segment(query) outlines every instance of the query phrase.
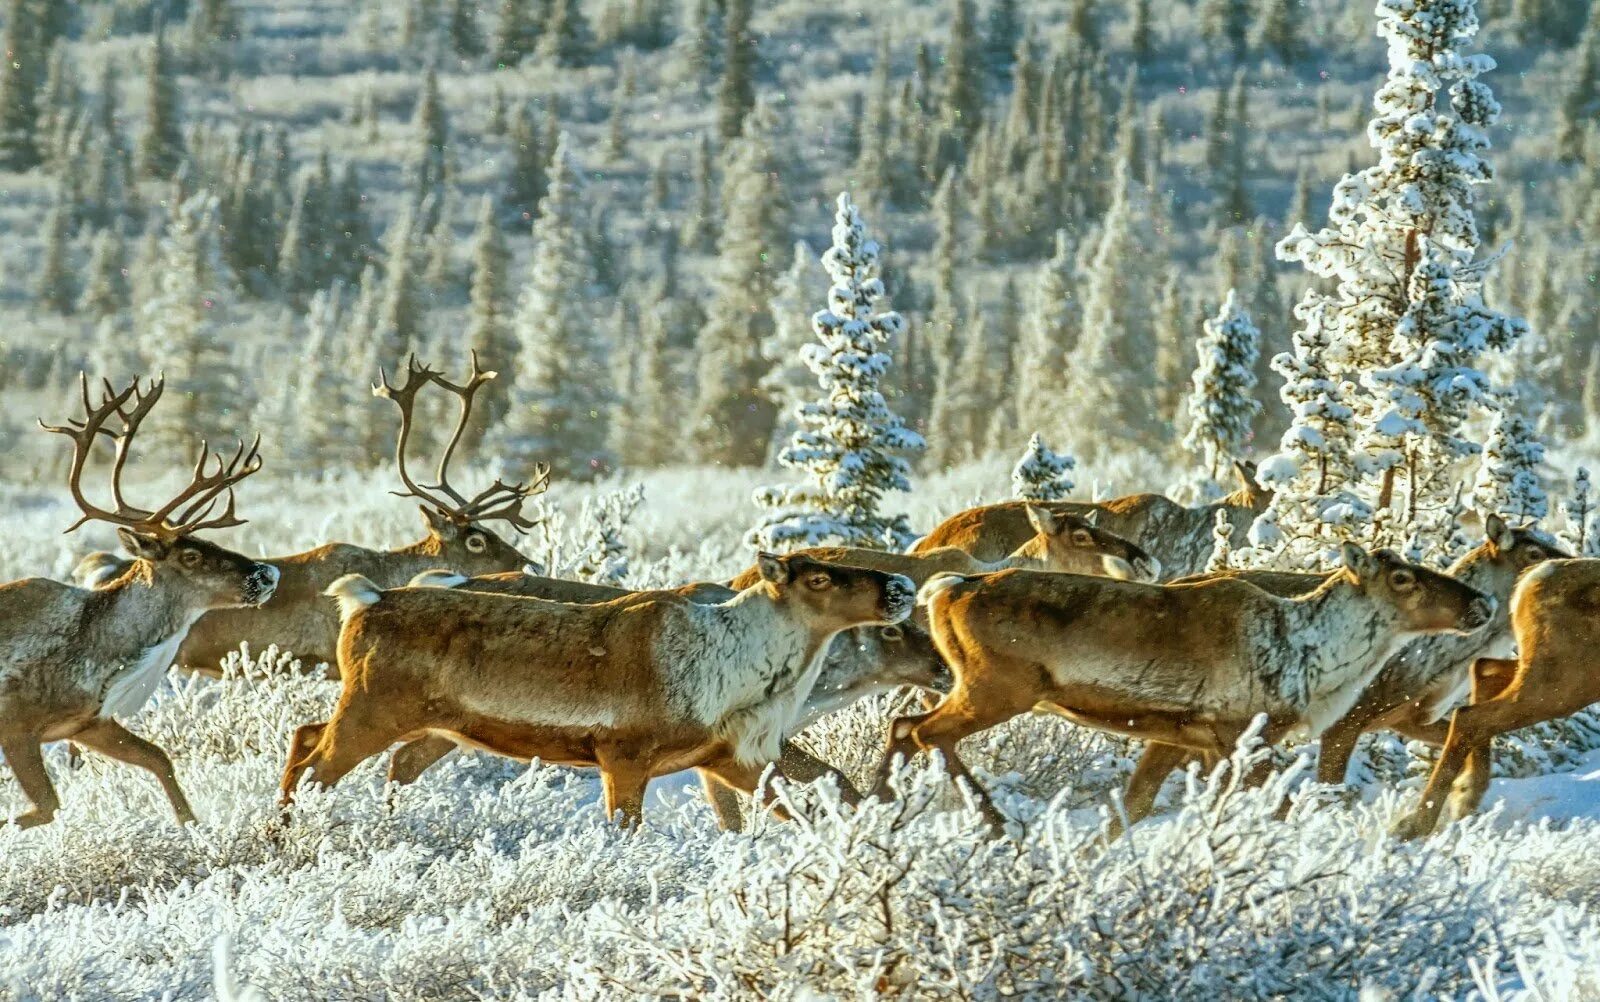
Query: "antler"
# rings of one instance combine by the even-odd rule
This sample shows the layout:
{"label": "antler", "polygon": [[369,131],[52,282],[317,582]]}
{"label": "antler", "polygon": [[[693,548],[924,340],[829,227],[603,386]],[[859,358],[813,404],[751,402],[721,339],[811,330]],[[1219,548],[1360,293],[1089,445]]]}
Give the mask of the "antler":
{"label": "antler", "polygon": [[[174,539],[204,529],[224,528],[244,524],[235,514],[234,486],[260,469],[259,435],[247,451],[242,441],[230,462],[210,453],[207,444],[202,441],[190,484],[158,509],[139,508],[125,501],[121,480],[135,434],[164,391],[164,379],[155,377],[147,391],[140,391],[138,378],[119,393],[108,380],[102,380],[102,397],[99,404],[92,403],[87,375],[80,373],[80,391],[85,415],[82,420],[69,418],[66,425],[54,426],[39,422],[42,429],[64,435],[72,441],[74,451],[68,478],[68,487],[83,516],[66,531],[73,531],[92,520],[103,521],[166,539]],[[94,443],[101,434],[112,439],[116,446],[110,486],[115,508],[109,511],[88,501],[80,483]],[[215,518],[208,517],[225,494],[227,507]],[[121,432],[110,431],[105,425],[114,416],[120,420]],[[214,459],[217,469],[208,473],[208,464]]]}
{"label": "antler", "polygon": [[[509,484],[500,479],[469,499],[448,482],[448,467],[468,425],[476,392],[485,384],[497,376],[497,372],[482,370],[475,351],[471,354],[470,371],[464,384],[453,383],[412,355],[408,360],[407,378],[403,386],[396,387],[389,383],[386,373],[380,369],[380,382],[372,387],[375,395],[393,400],[401,410],[401,427],[397,441],[396,458],[400,477],[407,490],[393,494],[418,498],[459,524],[496,519],[504,520],[521,532],[538,524],[522,515],[521,508],[527,499],[547,489],[550,477],[548,464],[537,464],[530,482]],[[419,485],[408,474],[405,457],[413,425],[415,396],[430,381],[455,394],[459,401],[457,422],[438,463],[434,484]]]}

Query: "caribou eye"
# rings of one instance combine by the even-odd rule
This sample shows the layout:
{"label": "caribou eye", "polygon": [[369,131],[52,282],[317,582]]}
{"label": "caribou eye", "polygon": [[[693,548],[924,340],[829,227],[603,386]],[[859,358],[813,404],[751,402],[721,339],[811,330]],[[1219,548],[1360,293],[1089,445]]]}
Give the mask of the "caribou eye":
{"label": "caribou eye", "polygon": [[814,590],[824,590],[832,587],[832,579],[827,573],[816,573],[807,578],[807,586]]}
{"label": "caribou eye", "polygon": [[898,642],[904,639],[904,631],[901,626],[892,625],[881,628],[880,635],[885,641]]}
{"label": "caribou eye", "polygon": [[1391,575],[1391,583],[1395,586],[1401,588],[1410,588],[1415,582],[1416,578],[1412,572],[1405,570],[1396,570]]}
{"label": "caribou eye", "polygon": [[469,552],[476,553],[483,553],[487,548],[487,543],[484,537],[474,534],[467,537],[465,545]]}
{"label": "caribou eye", "polygon": [[195,567],[202,561],[202,555],[198,550],[186,548],[180,552],[179,560],[182,565],[188,567]]}
{"label": "caribou eye", "polygon": [[1092,537],[1090,533],[1084,530],[1077,530],[1074,534],[1074,539],[1078,544],[1085,545],[1089,545],[1092,541]]}

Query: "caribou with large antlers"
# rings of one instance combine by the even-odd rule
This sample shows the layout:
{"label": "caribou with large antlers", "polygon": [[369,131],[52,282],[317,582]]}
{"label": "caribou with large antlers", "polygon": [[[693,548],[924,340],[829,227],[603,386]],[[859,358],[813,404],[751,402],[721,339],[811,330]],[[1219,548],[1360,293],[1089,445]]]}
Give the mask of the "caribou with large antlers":
{"label": "caribou with large antlers", "polygon": [[[501,520],[519,532],[535,525],[521,510],[528,499],[547,488],[549,469],[541,465],[526,484],[509,484],[499,479],[469,498],[449,483],[449,466],[470,419],[476,392],[497,374],[480,368],[474,353],[467,379],[458,385],[411,357],[404,383],[395,387],[383,372],[373,394],[396,403],[401,417],[396,449],[397,472],[405,489],[394,494],[418,499],[428,530],[426,538],[394,550],[379,551],[344,543],[332,543],[290,556],[266,558],[282,575],[274,600],[260,608],[218,610],[200,618],[179,650],[179,663],[188,670],[216,674],[221,661],[245,640],[290,651],[307,663],[335,663],[339,622],[337,613],[322,595],[330,583],[346,574],[359,573],[383,587],[397,587],[425,570],[447,568],[473,574],[516,570],[530,563],[527,557],[488,529],[486,523]],[[431,383],[458,398],[457,422],[438,462],[433,484],[418,483],[407,467],[407,453],[415,428],[415,406],[419,393]],[[80,564],[80,579],[112,573],[96,554]]]}
{"label": "caribou with large antlers", "polygon": [[[159,747],[131,733],[116,718],[138,712],[160,682],[188,628],[208,609],[259,605],[271,597],[279,577],[276,569],[195,537],[195,532],[241,525],[235,510],[234,487],[261,468],[257,445],[240,446],[230,460],[202,445],[189,484],[165,503],[148,509],[127,502],[122,483],[132,441],[141,423],[161,397],[164,387],[159,379],[142,391],[137,379],[120,392],[105,382],[99,403],[92,402],[87,377],[81,378],[84,417],[60,426],[40,425],[71,440],[74,449],[67,485],[82,514],[67,532],[93,520],[112,524],[133,559],[118,577],[91,591],[36,577],[0,586],[0,749],[34,808],[14,820],[24,828],[50,822],[60,804],[43,762],[41,744],[64,739],[151,772],[158,778],[180,822],[194,820],[168,757]],[[103,437],[115,444],[108,509],[89,501],[81,480],[95,445]],[[115,418],[121,429],[106,427]]]}

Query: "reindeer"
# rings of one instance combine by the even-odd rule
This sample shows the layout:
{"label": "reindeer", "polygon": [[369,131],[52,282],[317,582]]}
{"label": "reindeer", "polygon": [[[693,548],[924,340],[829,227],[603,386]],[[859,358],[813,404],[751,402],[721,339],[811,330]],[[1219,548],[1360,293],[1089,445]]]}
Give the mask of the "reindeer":
{"label": "reindeer", "polygon": [[[1001,560],[986,562],[955,546],[921,549],[908,554],[847,547],[810,548],[802,551],[816,559],[903,574],[920,586],[935,574],[947,572],[970,575],[1013,568],[1057,571],[1150,582],[1158,579],[1161,563],[1129,540],[1095,526],[1089,519],[1070,513],[1053,511],[1041,505],[1025,503],[1022,512],[1033,534]],[[757,568],[749,568],[731,581],[733,588],[748,587],[758,576]]]}
{"label": "reindeer", "polygon": [[1473,667],[1474,687],[1471,703],[1453,711],[1442,750],[1416,808],[1397,822],[1391,833],[1403,841],[1423,837],[1434,831],[1449,797],[1455,817],[1465,817],[1477,808],[1490,783],[1492,740],[1497,735],[1566,716],[1600,700],[1600,674],[1592,670],[1597,617],[1600,613],[1600,559],[1558,559],[1545,561],[1523,575],[1511,595],[1510,621],[1518,658],[1480,658]]}
{"label": "reindeer", "polygon": [[[1487,628],[1471,635],[1440,634],[1417,638],[1387,660],[1349,712],[1329,726],[1321,736],[1317,780],[1330,784],[1343,783],[1358,739],[1363,733],[1384,728],[1437,747],[1443,745],[1448,727],[1448,713],[1470,693],[1491,692],[1502,674],[1475,675],[1473,667],[1479,657],[1498,658],[1509,655],[1511,636],[1509,602],[1517,580],[1527,569],[1543,561],[1569,556],[1553,540],[1530,528],[1511,528],[1501,516],[1490,514],[1484,522],[1485,541],[1451,564],[1446,573],[1493,598],[1497,612]],[[1180,579],[1175,585],[1229,576],[1283,597],[1293,597],[1313,591],[1326,580],[1327,574],[1248,570],[1232,570]]]}
{"label": "reindeer", "polygon": [[[1241,488],[1214,503],[1186,508],[1159,494],[1137,494],[1099,503],[1040,502],[1048,511],[1092,518],[1095,526],[1131,540],[1162,557],[1168,579],[1202,572],[1213,550],[1213,530],[1217,511],[1225,509],[1236,534],[1242,533],[1270,505],[1272,494],[1255,483],[1255,465],[1235,462],[1234,467]],[[911,552],[918,555],[941,547],[954,547],[988,563],[1002,560],[1029,539],[1033,531],[1026,514],[1030,502],[1012,501],[970,509],[950,517],[912,547]]]}
{"label": "reindeer", "polygon": [[762,581],[718,605],[699,605],[679,595],[656,592],[589,606],[457,590],[411,588],[383,591],[359,575],[339,579],[328,591],[338,602],[343,625],[338,647],[343,691],[330,721],[301,727],[293,737],[281,790],[286,807],[303,775],[330,786],[361,761],[399,742],[435,733],[509,757],[600,767],[608,816],[620,810],[627,825],[640,822],[645,785],[651,777],[695,767],[740,790],[754,791],[763,765],[778,757],[781,742],[803,718],[829,644],[838,633],[854,626],[901,623],[912,610],[915,589],[905,577],[791,556],[761,555]]}
{"label": "reindeer", "polygon": [[1266,740],[1273,743],[1296,731],[1313,737],[1347,713],[1381,663],[1412,635],[1479,630],[1491,620],[1494,602],[1466,584],[1411,563],[1384,549],[1372,554],[1349,543],[1343,551],[1344,567],[1307,595],[1287,600],[1232,579],[1167,586],[1014,570],[971,577],[939,575],[922,587],[918,601],[929,609],[934,639],[956,677],[951,693],[933,712],[893,720],[877,789],[886,796],[893,757],[937,748],[953,774],[970,782],[987,817],[999,829],[1004,820],[955,755],[958,740],[1041,705],[1090,727],[1145,739],[1149,744],[1127,788],[1126,809],[1130,821],[1146,816],[1167,773],[1190,754],[1226,756],[1257,714],[1267,714]]}
{"label": "reindeer", "polygon": [[[528,498],[542,492],[548,484],[549,469],[541,465],[527,484],[510,485],[499,480],[470,499],[448,482],[448,466],[468,424],[476,392],[497,373],[481,370],[474,353],[466,382],[451,383],[412,356],[404,385],[395,388],[382,373],[373,394],[394,401],[401,419],[396,449],[397,472],[406,490],[396,495],[416,498],[429,532],[424,539],[396,550],[378,551],[343,543],[331,543],[306,552],[267,559],[282,575],[274,600],[260,608],[221,609],[204,615],[189,632],[177,655],[184,669],[216,676],[221,662],[245,640],[276,645],[310,663],[334,664],[339,626],[337,612],[322,594],[336,578],[358,572],[382,587],[396,587],[428,568],[449,568],[474,573],[515,570],[529,563],[527,558],[488,529],[485,524],[500,519],[519,532],[535,525],[520,510]],[[431,382],[458,397],[458,419],[438,464],[434,485],[419,485],[408,472],[406,452],[414,427],[414,407],[418,393]],[[83,584],[113,572],[114,563],[105,555],[90,554],[73,573]]]}
{"label": "reindeer", "polygon": [[[116,719],[138,712],[159,684],[187,630],[206,610],[259,605],[273,596],[278,570],[197,537],[194,533],[244,524],[235,514],[234,486],[260,469],[259,440],[247,450],[242,442],[230,460],[201,445],[190,483],[167,502],[150,510],[127,503],[121,481],[133,437],[165,389],[159,378],[142,392],[137,378],[121,392],[104,382],[101,401],[93,404],[86,375],[80,381],[85,417],[44,429],[68,437],[74,446],[67,486],[82,515],[67,532],[94,520],[113,524],[132,559],[121,575],[90,590],[35,577],[0,586],[0,749],[34,808],[13,820],[24,828],[50,823],[60,803],[44,765],[41,745],[64,739],[155,774],[181,824],[195,820],[167,755],[156,745],[130,732]],[[101,435],[114,442],[110,510],[88,502],[82,488],[83,469]],[[106,427],[116,417],[120,432]]]}
{"label": "reindeer", "polygon": [[[925,630],[910,620],[902,624],[848,629],[833,639],[797,731],[816,719],[873,694],[906,686],[943,693],[949,689],[949,673]],[[413,579],[409,586],[457,588],[495,594],[507,594],[579,604],[596,604],[626,597],[651,594],[602,585],[521,574],[495,574],[469,578],[430,570]],[[786,778],[807,784],[827,774],[834,778],[846,803],[858,803],[861,795],[849,779],[832,766],[789,741],[783,741],[778,767]],[[410,742],[395,751],[389,773],[391,783],[410,784],[426,769],[457,747],[450,739],[430,736]],[[709,774],[702,773],[702,784],[723,828],[737,831],[742,825],[742,809],[736,792]],[[721,604],[739,593],[728,586],[701,582],[682,586],[671,591],[698,604]]]}

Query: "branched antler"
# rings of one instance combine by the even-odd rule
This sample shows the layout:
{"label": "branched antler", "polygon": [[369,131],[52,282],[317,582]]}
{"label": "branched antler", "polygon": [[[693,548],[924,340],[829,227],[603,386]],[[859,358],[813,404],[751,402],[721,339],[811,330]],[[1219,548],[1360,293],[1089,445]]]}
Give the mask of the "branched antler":
{"label": "branched antler", "polygon": [[[102,380],[101,402],[92,402],[87,374],[79,374],[84,418],[68,418],[66,425],[54,426],[39,422],[41,429],[69,437],[73,444],[73,457],[68,476],[68,487],[83,516],[65,531],[72,532],[93,519],[123,526],[138,532],[170,540],[202,530],[236,526],[244,523],[235,513],[234,486],[261,468],[258,435],[247,451],[242,439],[231,461],[209,451],[208,444],[202,441],[189,485],[161,507],[147,510],[127,503],[121,483],[132,441],[142,423],[164,393],[164,380],[159,377],[151,381],[148,389],[141,391],[138,378],[120,392],[107,380]],[[107,510],[88,501],[80,483],[95,441],[103,434],[116,444],[110,488],[115,508]],[[115,416],[122,427],[117,432],[105,426]],[[210,515],[225,497],[224,510],[214,518]]]}
{"label": "branched antler", "polygon": [[[498,519],[508,522],[520,532],[533,528],[537,523],[522,514],[522,506],[529,498],[544,492],[548,486],[551,472],[547,464],[537,464],[531,481],[511,485],[500,479],[469,499],[448,482],[448,467],[468,425],[476,393],[485,384],[496,377],[498,373],[481,369],[475,350],[471,355],[470,371],[464,384],[453,383],[412,355],[408,360],[407,378],[402,386],[396,387],[389,382],[386,372],[380,369],[380,382],[373,386],[374,395],[394,401],[401,411],[401,424],[396,447],[396,459],[399,475],[407,490],[394,492],[397,496],[417,498],[459,524]],[[419,484],[412,479],[406,467],[406,454],[414,422],[414,407],[417,393],[430,382],[435,383],[455,395],[459,402],[457,422],[440,458],[433,484]]]}

